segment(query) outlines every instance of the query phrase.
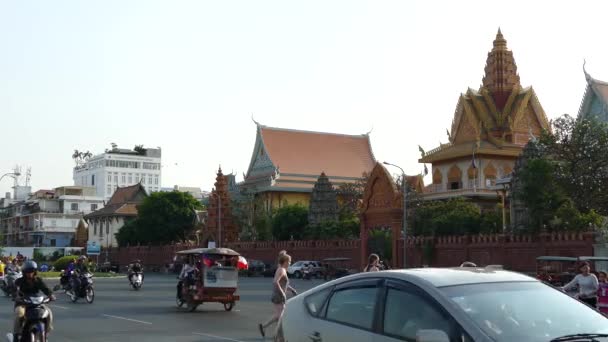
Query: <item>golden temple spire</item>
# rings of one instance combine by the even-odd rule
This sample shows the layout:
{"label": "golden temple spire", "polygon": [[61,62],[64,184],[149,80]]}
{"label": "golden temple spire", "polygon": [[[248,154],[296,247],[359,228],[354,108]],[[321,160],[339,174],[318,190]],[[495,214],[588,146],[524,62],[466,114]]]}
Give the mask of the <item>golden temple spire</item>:
{"label": "golden temple spire", "polygon": [[485,69],[485,75],[482,81],[483,88],[487,89],[495,100],[498,109],[502,110],[509,96],[515,87],[520,87],[520,79],[517,73],[517,67],[513,57],[513,53],[507,47],[507,42],[503,36],[500,27],[493,42],[493,49],[488,54]]}

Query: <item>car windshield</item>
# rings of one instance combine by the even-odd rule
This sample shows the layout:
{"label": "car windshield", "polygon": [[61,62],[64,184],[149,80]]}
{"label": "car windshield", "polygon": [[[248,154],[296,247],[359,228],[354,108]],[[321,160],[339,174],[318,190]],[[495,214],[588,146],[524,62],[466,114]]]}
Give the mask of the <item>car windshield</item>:
{"label": "car windshield", "polygon": [[[487,334],[496,341],[549,341],[554,338],[566,335],[586,333],[608,333],[608,320],[599,313],[584,304],[561,292],[539,282],[507,282],[505,283],[488,283],[452,286],[439,288],[450,298]],[[602,340],[608,341],[608,337]]]}

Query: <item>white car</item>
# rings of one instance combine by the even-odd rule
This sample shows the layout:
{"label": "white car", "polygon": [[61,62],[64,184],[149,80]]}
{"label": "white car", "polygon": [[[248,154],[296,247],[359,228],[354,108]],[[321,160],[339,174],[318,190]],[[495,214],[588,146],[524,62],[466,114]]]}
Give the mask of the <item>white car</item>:
{"label": "white car", "polygon": [[586,305],[551,287],[523,274],[489,268],[467,268],[445,269],[430,268],[360,273],[326,283],[290,299],[280,322],[276,340],[294,342],[348,341],[357,342],[388,342],[405,341],[428,342],[461,342],[482,341],[486,342],[539,341],[608,341],[608,319]]}
{"label": "white car", "polygon": [[322,268],[320,263],[316,261],[298,261],[288,267],[287,272],[288,276],[291,276],[295,278],[302,278],[304,272],[304,268],[309,266],[307,265],[312,265],[313,267],[313,274],[318,275],[320,271]]}

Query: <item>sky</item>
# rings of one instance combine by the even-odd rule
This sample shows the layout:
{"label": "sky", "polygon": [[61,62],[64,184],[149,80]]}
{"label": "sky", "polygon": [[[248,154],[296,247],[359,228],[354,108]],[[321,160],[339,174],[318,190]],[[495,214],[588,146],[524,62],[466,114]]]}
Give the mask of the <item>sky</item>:
{"label": "sky", "polygon": [[[515,58],[523,86],[533,86],[549,119],[568,113],[576,116],[586,85],[581,65],[586,58],[588,72],[596,78],[608,80],[608,49],[604,32],[608,1],[359,1],[354,0],[260,1],[185,1],[125,0],[79,1],[46,0],[18,1],[0,0],[0,175],[19,165],[32,168],[31,186],[35,189],[72,185],[73,149],[102,153],[112,143],[129,149],[137,144],[163,148],[162,186],[197,186],[210,191],[218,166],[242,179],[250,160],[257,129],[251,118],[267,126],[361,135],[371,130],[371,142],[376,159],[399,164],[410,174],[422,172],[417,145],[429,150],[446,141],[459,94],[480,86],[487,55],[499,26]],[[10,190],[12,180],[5,178],[0,183],[0,194]]]}

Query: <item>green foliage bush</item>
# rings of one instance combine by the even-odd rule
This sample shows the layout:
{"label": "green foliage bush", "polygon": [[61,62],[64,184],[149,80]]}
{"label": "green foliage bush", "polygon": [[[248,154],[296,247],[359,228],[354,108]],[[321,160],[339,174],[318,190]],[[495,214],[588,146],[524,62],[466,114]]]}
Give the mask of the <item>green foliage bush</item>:
{"label": "green foliage bush", "polygon": [[79,257],[77,256],[71,255],[73,256],[64,256],[60,258],[54,262],[53,266],[56,271],[61,271],[65,269],[70,262],[74,261]]}

